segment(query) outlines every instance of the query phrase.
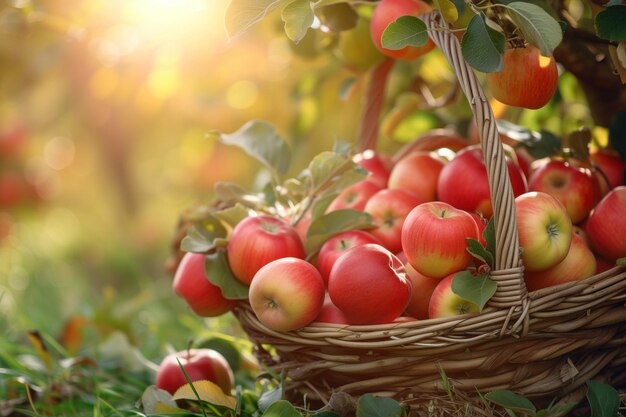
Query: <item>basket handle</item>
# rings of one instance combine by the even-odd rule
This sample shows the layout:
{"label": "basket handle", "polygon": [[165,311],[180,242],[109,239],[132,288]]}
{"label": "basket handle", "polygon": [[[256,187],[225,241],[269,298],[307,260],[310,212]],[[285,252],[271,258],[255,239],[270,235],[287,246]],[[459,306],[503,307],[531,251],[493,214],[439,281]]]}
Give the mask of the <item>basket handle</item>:
{"label": "basket handle", "polygon": [[503,148],[501,144],[493,112],[478,80],[475,74],[463,57],[458,39],[448,29],[438,12],[431,12],[423,17],[429,29],[429,36],[443,53],[457,76],[460,86],[472,109],[474,120],[477,125],[482,149],[487,170],[492,202],[496,241],[495,267],[491,277],[498,283],[498,289],[489,302],[490,306],[501,308],[515,307],[526,303],[528,294],[523,277],[523,269],[521,263],[514,197],[507,169]]}

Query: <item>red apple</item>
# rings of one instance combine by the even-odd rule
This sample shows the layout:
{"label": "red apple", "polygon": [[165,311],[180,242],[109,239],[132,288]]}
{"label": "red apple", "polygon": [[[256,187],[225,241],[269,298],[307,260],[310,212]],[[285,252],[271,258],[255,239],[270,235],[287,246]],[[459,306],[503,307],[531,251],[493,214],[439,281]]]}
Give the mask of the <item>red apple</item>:
{"label": "red apple", "polygon": [[469,213],[442,202],[428,202],[415,207],[408,215],[403,226],[401,239],[403,250],[410,264],[420,273],[435,278],[442,278],[453,272],[465,269],[472,261],[472,257],[467,250],[467,238],[479,239],[477,224]]}
{"label": "red apple", "polygon": [[406,272],[411,282],[412,286],[411,298],[405,312],[408,315],[420,319],[429,319],[429,305],[430,299],[435,289],[441,280],[438,278],[431,278],[419,273],[412,267],[410,263],[405,263]]}
{"label": "red apple", "polygon": [[371,181],[382,188],[388,187],[387,185],[390,173],[390,162],[385,155],[369,150],[367,150],[354,156],[353,160],[361,167],[368,171],[369,175],[366,179],[367,181]]}
{"label": "red apple", "polygon": [[524,277],[528,291],[533,291],[552,286],[568,282],[580,280],[587,278],[595,274],[596,268],[596,261],[593,254],[579,235],[573,234],[570,248],[565,258],[559,263],[547,269],[540,271],[525,271]]}
{"label": "red apple", "polygon": [[486,242],[484,236],[484,230],[486,229],[487,223],[487,219],[479,213],[473,212],[468,213],[470,214],[475,221],[478,228],[478,237],[479,235],[478,241],[484,246],[486,246]]}
{"label": "red apple", "polygon": [[346,325],[350,324],[349,321],[345,315],[338,307],[333,304],[331,300],[327,293],[322,308],[319,314],[314,321],[316,322],[329,323],[339,324]]}
{"label": "red apple", "polygon": [[520,244],[523,249],[521,257],[527,271],[541,271],[554,266],[563,260],[566,256],[570,246],[572,237],[572,225],[571,220],[565,208],[557,199],[546,193],[540,192],[529,192],[515,198],[517,224]]}
{"label": "red apple", "polygon": [[503,69],[499,72],[486,73],[487,86],[494,98],[505,104],[532,109],[539,109],[549,102],[556,90],[558,81],[558,72],[556,62],[552,56],[542,56],[540,50],[533,46],[529,45],[522,48],[507,49],[504,54]]}
{"label": "red apple", "polygon": [[228,262],[236,279],[249,286],[253,277],[260,268],[273,260],[288,257],[304,258],[306,254],[301,240],[296,230],[282,219],[267,215],[248,217],[236,225],[231,234],[227,249]]}
{"label": "red apple", "polygon": [[[493,211],[487,173],[481,148],[475,144],[462,150],[449,162],[443,168],[438,179],[437,194],[439,199],[457,208],[471,212],[478,212],[488,219],[493,215]],[[514,196],[522,194],[528,190],[525,178],[518,166],[513,160],[507,158],[506,162]]]}
{"label": "red apple", "polygon": [[605,195],[593,210],[586,222],[585,229],[593,251],[608,261],[613,261],[626,256],[626,186],[618,186]]}
{"label": "red apple", "polygon": [[411,293],[411,285],[402,263],[393,253],[378,244],[366,244],[353,247],[349,249],[337,259],[330,273],[328,288],[328,292],[332,301],[345,315],[351,324],[378,324],[391,322],[401,315],[407,306]]}
{"label": "red apple", "polygon": [[204,380],[208,380],[219,386],[226,394],[230,394],[234,384],[234,378],[233,373],[226,359],[218,352],[214,350],[206,348],[200,349],[191,349],[170,354],[163,359],[158,369],[156,377],[156,387],[173,394],[182,386],[188,383],[177,361],[177,358],[192,382]]}
{"label": "red apple", "polygon": [[[599,168],[604,176],[601,177],[601,186],[606,186],[606,191],[603,195],[611,189],[625,184],[625,162],[621,158],[617,152],[604,148],[592,150],[590,155],[592,160]],[[610,184],[605,184],[607,179]]]}
{"label": "red apple", "polygon": [[402,250],[401,236],[403,224],[407,215],[411,210],[422,202],[420,199],[413,194],[399,189],[384,189],[371,196],[363,210],[371,215],[377,227],[369,229],[370,233],[380,240],[383,246],[392,252],[396,253]]}
{"label": "red apple", "polygon": [[352,230],[337,234],[326,241],[319,250],[317,265],[326,286],[328,285],[328,278],[333,265],[338,258],[348,249],[354,246],[371,243],[381,244],[380,240],[371,234],[361,230]]}
{"label": "red apple", "polygon": [[428,152],[416,151],[404,157],[397,162],[392,169],[388,183],[388,188],[393,189],[402,189],[414,193],[423,202],[432,201],[436,200],[437,184],[440,173],[446,162],[445,160],[433,152]]}
{"label": "red apple", "polygon": [[236,300],[225,299],[220,288],[209,281],[205,274],[205,255],[201,254],[188,252],[183,257],[177,268],[173,282],[173,289],[176,294],[184,299],[193,311],[198,315],[204,317],[213,317],[221,315],[231,310],[236,304]]}
{"label": "red apple", "polygon": [[607,261],[596,255],[595,257],[596,263],[596,269],[595,274],[598,274],[606,271],[616,266],[615,263]]}
{"label": "red apple", "polygon": [[327,213],[333,211],[341,209],[352,209],[362,211],[370,197],[384,188],[370,180],[363,180],[349,186],[342,190],[329,206],[326,211]]}
{"label": "red apple", "polygon": [[457,272],[455,272],[442,279],[432,293],[429,304],[429,319],[451,317],[469,313],[479,313],[479,306],[462,298],[452,291],[451,285],[453,279]]}
{"label": "red apple", "polygon": [[283,258],[271,262],[262,267],[256,274],[250,286],[249,293],[250,304],[258,319],[270,329],[284,332],[294,330],[305,326],[312,322],[320,313],[324,301],[325,289],[322,278],[318,270],[310,263],[298,258]]}
{"label": "red apple", "polygon": [[428,13],[431,9],[429,4],[420,0],[381,0],[376,7],[372,15],[370,27],[372,39],[376,47],[384,54],[393,58],[407,60],[413,60],[425,54],[434,48],[434,43],[429,38],[425,45],[418,47],[407,46],[398,50],[387,49],[382,46],[382,35],[388,25],[400,17],[407,15],[416,16]]}
{"label": "red apple", "polygon": [[529,180],[529,191],[537,191],[544,192],[551,195],[560,201],[564,205],[571,220],[575,224],[580,222],[587,217],[587,216],[600,199],[600,190],[599,185],[591,170],[580,167],[576,167],[564,161],[558,160],[552,160],[534,171]]}

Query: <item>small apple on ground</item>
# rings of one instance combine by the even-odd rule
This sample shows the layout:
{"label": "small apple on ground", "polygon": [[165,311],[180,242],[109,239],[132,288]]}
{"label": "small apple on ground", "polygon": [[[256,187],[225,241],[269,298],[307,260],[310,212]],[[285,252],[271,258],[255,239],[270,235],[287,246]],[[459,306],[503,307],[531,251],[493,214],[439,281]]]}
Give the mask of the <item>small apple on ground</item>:
{"label": "small apple on ground", "polygon": [[296,230],[285,221],[279,218],[267,215],[248,217],[236,225],[231,234],[227,249],[228,261],[233,273],[237,279],[246,285],[250,285],[253,277],[261,267],[274,260],[287,257],[304,258],[306,254],[301,240]]}
{"label": "small apple on ground", "polygon": [[608,261],[613,261],[626,256],[626,186],[618,186],[605,195],[593,210],[586,221],[585,228],[592,249],[596,253]]}
{"label": "small apple on ground", "polygon": [[324,301],[325,291],[323,280],[319,272],[313,265],[306,261],[298,258],[283,258],[271,262],[262,267],[255,275],[250,286],[249,293],[250,304],[258,319],[270,329],[284,332],[298,329],[311,323],[320,313]]}
{"label": "small apple on ground", "polygon": [[391,171],[388,183],[388,188],[393,189],[402,189],[414,193],[423,202],[434,201],[437,197],[437,184],[440,173],[444,166],[446,161],[433,152],[417,151],[409,154],[398,161],[394,166]]}
{"label": "small apple on ground", "polygon": [[220,288],[209,281],[205,274],[205,254],[187,252],[183,257],[176,271],[172,286],[175,293],[184,299],[193,311],[198,315],[204,317],[215,317],[223,314],[231,310],[236,304],[236,300],[231,300],[224,297]]}
{"label": "small apple on ground", "polygon": [[529,191],[537,191],[544,192],[551,195],[560,201],[565,207],[571,219],[572,223],[576,224],[584,220],[600,199],[600,188],[597,180],[590,169],[580,167],[576,167],[562,160],[551,160],[534,171],[529,180]]}
{"label": "small apple on ground", "polygon": [[390,323],[403,313],[409,301],[411,293],[411,285],[401,261],[392,253],[381,245],[373,244],[366,244],[353,247],[349,249],[337,259],[330,273],[328,288],[328,292],[332,301],[345,315],[351,324],[375,324]]}
{"label": "small apple on ground", "polygon": [[569,250],[572,237],[572,224],[565,208],[557,199],[546,193],[540,192],[529,192],[519,196],[515,200],[519,241],[523,249],[521,257],[527,271],[541,271],[554,266],[565,258]]}
{"label": "small apple on ground", "polygon": [[233,373],[226,359],[218,352],[214,350],[206,348],[200,349],[190,349],[170,354],[163,359],[158,369],[156,377],[156,387],[173,394],[182,386],[188,383],[176,359],[178,359],[191,381],[209,380],[219,386],[226,394],[230,394],[234,384],[234,378]]}
{"label": "small apple on ground", "polygon": [[403,224],[408,214],[411,210],[422,202],[418,197],[411,193],[400,189],[383,189],[375,194],[370,198],[365,206],[364,211],[371,215],[377,227],[368,230],[370,233],[381,241],[383,246],[392,252],[396,253],[402,250],[401,236]]}
{"label": "small apple on ground", "polygon": [[370,243],[382,244],[380,240],[368,232],[360,230],[353,230],[340,233],[332,237],[325,242],[320,249],[317,260],[317,265],[326,286],[328,285],[328,279],[333,265],[338,258],[348,249],[354,246]]}
{"label": "small apple on ground", "polygon": [[570,248],[565,258],[558,264],[545,270],[533,272],[531,271],[525,271],[524,277],[528,291],[533,291],[567,282],[582,280],[595,274],[596,268],[596,261],[594,255],[579,235],[573,234]]}
{"label": "small apple on ground", "polygon": [[522,48],[507,49],[504,54],[503,63],[504,67],[502,71],[498,72],[487,73],[487,88],[496,99],[504,104],[531,109],[539,109],[548,103],[556,91],[558,80],[558,72],[556,62],[553,57],[542,56],[540,50],[533,46],[529,45]]}
{"label": "small apple on ground", "polygon": [[429,319],[451,317],[469,313],[477,313],[480,311],[478,305],[462,298],[451,290],[452,281],[457,272],[455,272],[442,279],[434,290],[430,299],[429,308]]}
{"label": "small apple on ground", "polygon": [[453,272],[465,269],[472,261],[472,257],[467,250],[467,238],[479,239],[478,227],[472,216],[467,212],[456,208],[443,202],[427,202],[415,207],[407,216],[402,231],[402,248],[410,264],[420,273],[433,278],[442,278]]}

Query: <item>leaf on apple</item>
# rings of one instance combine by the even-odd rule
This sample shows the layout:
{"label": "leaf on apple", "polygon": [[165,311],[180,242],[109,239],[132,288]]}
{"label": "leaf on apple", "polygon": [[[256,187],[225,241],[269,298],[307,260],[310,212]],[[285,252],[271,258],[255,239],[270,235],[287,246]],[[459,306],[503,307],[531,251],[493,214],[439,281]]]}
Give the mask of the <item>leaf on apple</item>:
{"label": "leaf on apple", "polygon": [[612,417],[617,415],[620,403],[620,397],[618,391],[609,385],[594,380],[587,381],[588,388],[587,397],[591,407],[591,417]]}
{"label": "leaf on apple", "polygon": [[485,263],[492,269],[494,268],[494,258],[492,254],[477,240],[472,238],[467,238],[468,247],[466,249],[472,256],[476,258]]}
{"label": "leaf on apple", "polygon": [[397,401],[392,398],[375,396],[371,394],[365,394],[358,399],[356,407],[356,417],[400,417],[403,412],[403,408]]}
{"label": "leaf on apple", "polygon": [[616,260],[616,265],[618,265],[622,266],[626,265],[626,257],[623,257]]}
{"label": "leaf on apple", "polygon": [[201,221],[196,221],[194,225],[190,227],[186,236],[182,239],[180,247],[181,250],[186,252],[203,253],[215,248],[215,243],[216,239],[221,239],[227,236],[227,232],[220,220],[215,217],[209,215]]}
{"label": "leaf on apple", "polygon": [[232,0],[226,11],[225,24],[228,35],[231,38],[238,36],[246,31],[255,24],[261,21],[268,14],[273,10],[281,5],[289,2],[291,0]]}
{"label": "leaf on apple", "polygon": [[308,29],[313,23],[315,16],[313,10],[311,0],[295,0],[288,4],[282,9],[281,16],[282,19],[285,24],[285,32],[289,39],[297,43],[303,39]]}
{"label": "leaf on apple", "polygon": [[428,40],[428,30],[425,23],[419,18],[415,16],[402,16],[389,24],[384,31],[381,40],[383,48],[394,50],[399,50],[407,46],[418,47],[425,45]]}
{"label": "leaf on apple", "polygon": [[375,222],[370,214],[361,211],[350,209],[341,209],[326,214],[314,220],[311,224],[307,233],[307,240],[305,244],[305,249],[308,255],[310,256],[317,252],[326,240],[337,234],[345,231],[372,228],[376,226]]}
{"label": "leaf on apple", "polygon": [[540,49],[543,55],[548,56],[552,55],[555,48],[561,43],[563,36],[563,32],[558,22],[542,8],[532,3],[517,1],[509,3],[506,7],[512,20],[522,33],[526,41]]}
{"label": "leaf on apple", "polygon": [[452,281],[451,287],[453,292],[462,298],[479,306],[479,311],[482,311],[489,299],[495,294],[497,287],[497,283],[491,279],[488,275],[482,275],[474,276],[468,271],[463,271],[456,274]]}
{"label": "leaf on apple", "polygon": [[461,48],[463,56],[467,63],[478,71],[485,72],[496,72],[503,70],[503,57],[505,42],[505,38],[503,34],[494,30],[486,24],[485,15],[481,13],[473,16],[461,41]]}
{"label": "leaf on apple", "polygon": [[530,415],[535,415],[536,411],[537,411],[535,405],[528,399],[520,395],[508,390],[496,390],[485,394],[485,398],[491,402],[501,406],[508,410],[521,412]]}
{"label": "leaf on apple", "polygon": [[225,250],[219,250],[205,256],[205,275],[209,281],[220,288],[224,297],[228,299],[247,299],[248,295],[248,287],[243,284],[235,278],[229,266],[227,256]]}
{"label": "leaf on apple", "polygon": [[597,14],[595,20],[595,26],[598,37],[615,42],[626,41],[626,26],[624,23],[626,20],[626,5],[622,4],[614,4]]}
{"label": "leaf on apple", "polygon": [[199,380],[184,385],[175,392],[172,398],[175,400],[180,400],[203,401],[218,406],[222,406],[234,410],[236,406],[236,399],[233,397],[224,393],[220,387],[214,383],[208,380]]}
{"label": "leaf on apple", "polygon": [[275,175],[286,173],[290,165],[291,151],[287,142],[279,135],[271,124],[265,121],[253,120],[248,122],[238,130],[231,134],[225,134],[218,131],[213,131],[209,132],[209,136],[218,138],[224,144],[237,146],[247,154],[261,163],[271,172]]}
{"label": "leaf on apple", "polygon": [[[483,237],[486,243],[486,249],[493,257],[495,259],[496,248],[495,227],[494,219],[493,217],[489,219],[483,232]],[[493,268],[495,267],[495,263],[494,265],[489,265]]]}
{"label": "leaf on apple", "polygon": [[238,203],[233,206],[225,209],[214,212],[211,214],[215,217],[231,227],[235,226],[244,219],[249,216],[249,211],[240,203]]}
{"label": "leaf on apple", "polygon": [[347,156],[335,152],[325,151],[315,156],[310,163],[307,169],[300,175],[310,177],[310,187],[314,193],[340,191],[350,185],[366,178],[367,172],[360,167]]}

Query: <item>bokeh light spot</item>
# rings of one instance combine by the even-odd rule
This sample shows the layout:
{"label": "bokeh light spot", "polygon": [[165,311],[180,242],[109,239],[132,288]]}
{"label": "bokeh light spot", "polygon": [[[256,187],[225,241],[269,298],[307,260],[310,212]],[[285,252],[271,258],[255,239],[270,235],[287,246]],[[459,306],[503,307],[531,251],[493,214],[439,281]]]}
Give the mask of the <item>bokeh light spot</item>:
{"label": "bokeh light spot", "polygon": [[228,89],[226,97],[227,102],[232,108],[239,109],[246,109],[254,104],[258,97],[258,88],[256,84],[247,80],[243,80],[235,83]]}
{"label": "bokeh light spot", "polygon": [[55,137],[47,142],[44,148],[44,160],[49,167],[56,170],[61,170],[68,167],[73,162],[75,155],[75,146],[73,141],[64,137]]}

